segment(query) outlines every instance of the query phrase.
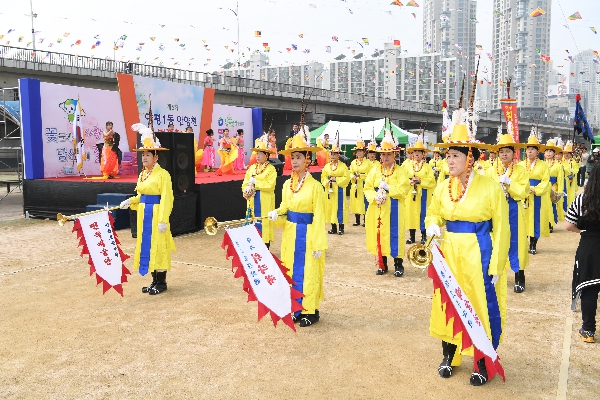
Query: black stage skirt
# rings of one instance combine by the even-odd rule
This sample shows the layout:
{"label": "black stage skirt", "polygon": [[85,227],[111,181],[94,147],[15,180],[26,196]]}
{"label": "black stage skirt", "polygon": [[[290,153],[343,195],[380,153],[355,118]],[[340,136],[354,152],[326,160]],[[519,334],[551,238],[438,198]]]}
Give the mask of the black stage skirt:
{"label": "black stage skirt", "polygon": [[580,242],[575,255],[575,263],[573,272],[572,289],[572,297],[574,300],[578,292],[587,287],[600,284],[600,230],[590,230],[581,232]]}

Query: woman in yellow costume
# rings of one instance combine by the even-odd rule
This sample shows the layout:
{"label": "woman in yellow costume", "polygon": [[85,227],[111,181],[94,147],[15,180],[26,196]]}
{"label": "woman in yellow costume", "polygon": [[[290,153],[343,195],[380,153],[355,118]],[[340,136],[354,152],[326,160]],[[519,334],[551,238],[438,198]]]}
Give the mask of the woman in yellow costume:
{"label": "woman in yellow costume", "polygon": [[418,228],[421,232],[421,243],[425,243],[425,215],[431,199],[431,194],[430,190],[434,189],[436,184],[433,171],[429,165],[425,160],[425,148],[422,141],[417,141],[413,147],[407,150],[412,153],[412,159],[405,164],[405,168],[410,179],[411,191],[405,200],[406,218],[406,226],[409,230],[410,238],[405,242],[408,244],[416,243],[415,235]]}
{"label": "woman in yellow costume", "polygon": [[[446,229],[441,246],[446,261],[477,314],[494,348],[501,342],[506,310],[507,293],[505,268],[509,246],[508,204],[499,185],[487,176],[483,176],[473,171],[473,166],[478,157],[481,144],[470,139],[466,124],[455,124],[448,142],[436,145],[449,148],[446,158],[451,176],[443,185],[438,185],[427,213],[426,222],[428,236],[441,236],[440,227],[445,225]],[[438,369],[439,376],[449,379],[454,367],[460,366],[462,355],[474,355],[473,347],[462,349],[462,332],[454,335],[454,316],[447,323],[445,310],[439,289],[435,289],[433,297],[430,324],[430,335],[442,340],[443,360]],[[488,378],[484,357],[475,361],[480,372],[473,372],[470,378],[471,385],[478,386],[485,384]]]}
{"label": "woman in yellow costume", "polygon": [[564,158],[563,162],[565,173],[565,178],[567,191],[567,195],[566,202],[563,203],[563,209],[565,213],[572,203],[574,201],[577,190],[577,181],[576,176],[580,166],[578,162],[573,159],[573,143],[568,140],[564,148]]}
{"label": "woman in yellow costume", "polygon": [[293,287],[303,293],[305,297],[300,300],[304,309],[301,314],[296,312],[293,317],[294,321],[300,321],[300,327],[310,326],[320,321],[319,304],[324,299],[323,288],[323,281],[325,265],[325,253],[328,247],[325,226],[325,204],[323,187],[320,182],[314,179],[307,170],[311,160],[311,152],[317,151],[317,147],[308,147],[308,138],[301,125],[300,132],[294,136],[289,149],[282,150],[281,153],[291,155],[292,172],[291,177],[284,184],[282,190],[282,201],[279,208],[268,213],[270,220],[285,219],[282,238],[281,257],[284,266],[289,269],[288,273],[295,282]]}
{"label": "woman in yellow costume", "polygon": [[378,264],[377,275],[382,275],[388,272],[387,258],[394,258],[395,276],[400,277],[404,275],[403,258],[405,251],[405,212],[404,201],[409,192],[409,179],[405,168],[398,166],[395,161],[397,153],[401,150],[395,142],[390,132],[386,130],[380,146],[377,150],[381,158],[381,165],[372,167],[367,177],[365,183],[364,193],[369,205],[366,214],[366,245],[369,252],[377,256]]}
{"label": "woman in yellow costume", "polygon": [[229,131],[226,127],[223,131],[223,137],[219,141],[219,148],[217,152],[219,154],[221,161],[221,165],[219,169],[214,173],[220,176],[226,174],[234,174],[234,162],[238,156],[238,148],[234,138],[229,137]]}
{"label": "woman in yellow costume", "polygon": [[339,161],[342,151],[339,147],[339,141],[337,146],[333,146],[331,152],[331,162],[326,165],[321,172],[321,182],[325,189],[326,201],[326,222],[331,223],[331,230],[327,233],[344,235],[344,225],[348,219],[348,213],[346,201],[346,188],[350,181],[350,172],[345,164]]}
{"label": "woman in yellow costume", "polygon": [[[350,213],[354,213],[356,219],[352,226],[360,226],[360,216],[365,214],[368,204],[364,195],[364,186],[367,175],[372,167],[372,163],[365,156],[366,147],[363,141],[359,140],[354,148],[353,147],[355,157],[350,166],[351,185],[350,196]],[[363,222],[363,227],[366,225]]]}
{"label": "woman in yellow costume", "polygon": [[436,184],[440,181],[440,176],[446,176],[440,173],[447,171],[447,164],[445,167],[445,160],[441,156],[441,151],[438,147],[434,147],[434,150],[432,151],[433,155],[432,159],[428,162],[434,174],[434,177]]}
{"label": "woman in yellow costume", "polygon": [[[275,209],[275,189],[277,174],[276,170],[269,161],[269,156],[273,153],[268,147],[268,137],[265,133],[256,143],[256,147],[251,149],[256,155],[256,163],[252,164],[246,172],[242,187],[243,196],[247,201],[248,217],[263,217],[267,211]],[[255,224],[261,233],[263,241],[269,249],[270,242],[274,240],[274,225],[272,221],[266,219]]]}
{"label": "woman in yellow costume", "polygon": [[[555,161],[555,155],[559,150],[562,151],[562,149],[556,146],[554,140],[548,140],[544,150],[544,155],[546,163],[547,164],[549,173],[550,189],[559,194],[564,192],[564,173],[562,163]],[[550,202],[551,207],[547,207],[548,217],[548,221],[549,232],[553,233],[553,226],[558,223],[558,210],[559,204],[557,203]],[[550,199],[550,195],[548,193],[548,199]]]}
{"label": "woman in yellow costume", "polygon": [[566,177],[567,173],[565,168],[564,159],[563,146],[560,144],[557,145],[558,149],[555,154],[554,160],[561,165],[563,179],[557,183],[559,187],[559,193],[563,193],[563,196],[561,196],[557,204],[558,221],[565,221],[565,215],[567,196],[567,186]]}
{"label": "woman in yellow costume", "polygon": [[375,140],[371,140],[367,148],[367,158],[371,163],[371,168],[378,168],[380,167],[380,163],[377,159],[377,144]]}
{"label": "woman in yellow costume", "polygon": [[172,190],[172,184],[170,174],[158,165],[158,151],[169,150],[160,146],[160,142],[155,138],[151,129],[139,123],[133,125],[132,129],[141,133],[141,139],[142,147],[133,151],[142,152],[143,169],[139,176],[136,188],[137,196],[129,198],[121,203],[121,209],[130,208],[137,211],[137,234],[136,247],[133,262],[133,270],[137,269],[143,277],[150,271],[153,279],[150,285],[142,288],[142,292],[155,295],[167,290],[166,274],[171,268],[171,252],[176,250],[170,230],[169,218],[173,207],[174,196]]}
{"label": "woman in yellow costume", "polygon": [[524,166],[529,175],[530,191],[529,197],[525,201],[527,226],[530,243],[529,250],[529,254],[537,254],[537,243],[540,237],[549,237],[549,210],[551,209],[549,193],[550,187],[548,166],[545,161],[537,159],[540,150],[544,150],[544,145],[540,144],[535,134],[535,128],[532,128],[532,133],[524,147],[526,147],[526,159],[518,164]]}
{"label": "woman in yellow costume", "polygon": [[525,269],[529,264],[527,231],[523,201],[529,197],[529,176],[524,166],[515,163],[515,149],[524,147],[520,144],[515,143],[512,134],[502,134],[497,145],[493,147],[494,152],[498,152],[498,159],[487,171],[487,175],[500,184],[508,204],[508,212],[510,231],[510,242],[508,256],[508,266],[515,274],[514,292],[521,293],[525,290]]}

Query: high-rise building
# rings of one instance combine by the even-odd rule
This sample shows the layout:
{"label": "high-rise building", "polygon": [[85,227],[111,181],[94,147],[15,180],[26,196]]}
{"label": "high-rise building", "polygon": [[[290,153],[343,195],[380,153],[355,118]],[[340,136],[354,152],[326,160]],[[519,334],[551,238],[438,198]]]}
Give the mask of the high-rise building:
{"label": "high-rise building", "polygon": [[578,89],[582,98],[581,103],[590,124],[597,128],[600,124],[600,86],[598,83],[598,72],[600,72],[600,57],[595,54],[593,50],[585,50],[574,56],[574,62],[571,66],[571,75],[569,78],[569,87],[576,90]]}
{"label": "high-rise building", "polygon": [[473,79],[471,75],[475,73],[476,63],[476,1],[472,0],[425,0],[423,7],[423,52],[438,52],[444,57],[456,57],[457,63],[454,73],[459,87],[462,76],[466,74],[465,92],[470,93],[470,86]]}
{"label": "high-rise building", "polygon": [[[548,79],[547,71],[552,70],[552,63],[548,62],[550,49],[551,0],[494,0],[493,37],[492,52],[493,58],[493,81],[492,110],[500,111],[500,99],[506,97],[506,88],[505,84],[511,77],[511,97],[516,98],[521,117],[537,119],[538,116],[545,117],[547,105]],[[546,14],[536,17],[530,17],[530,13],[539,7],[544,10]]]}

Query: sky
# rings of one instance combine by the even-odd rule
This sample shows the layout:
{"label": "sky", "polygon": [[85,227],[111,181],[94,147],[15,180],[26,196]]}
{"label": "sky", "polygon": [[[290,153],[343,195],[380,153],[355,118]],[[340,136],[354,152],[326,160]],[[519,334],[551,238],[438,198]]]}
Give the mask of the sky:
{"label": "sky", "polygon": [[[350,57],[361,52],[369,55],[382,48],[385,41],[401,40],[401,50],[407,54],[422,54],[422,7],[413,7],[390,5],[391,0],[250,0],[238,2],[231,0],[161,0],[127,1],[106,0],[101,2],[84,0],[72,3],[53,0],[32,0],[36,35],[36,50],[58,52],[144,63],[191,70],[212,72],[228,62],[236,62],[238,42],[243,63],[253,51],[264,51],[264,44],[268,44],[270,65],[300,64],[312,61],[327,63],[340,54]],[[552,0],[551,57],[556,67],[563,64],[562,73],[569,74],[566,49],[572,55],[587,49],[600,50],[600,35],[594,34],[590,27],[600,30],[600,0]],[[11,4],[0,11],[0,44],[32,49],[30,0],[6,0]],[[493,0],[478,0],[477,5],[477,43],[483,46],[482,54],[491,52],[492,34]],[[482,69],[493,70],[487,57],[482,57]],[[582,20],[567,21],[566,17],[577,12],[581,14]],[[535,0],[529,0],[529,8],[533,11]],[[417,4],[423,5],[425,0],[415,0]],[[261,31],[261,36],[256,38],[255,31]],[[549,18],[547,14],[537,18]]]}

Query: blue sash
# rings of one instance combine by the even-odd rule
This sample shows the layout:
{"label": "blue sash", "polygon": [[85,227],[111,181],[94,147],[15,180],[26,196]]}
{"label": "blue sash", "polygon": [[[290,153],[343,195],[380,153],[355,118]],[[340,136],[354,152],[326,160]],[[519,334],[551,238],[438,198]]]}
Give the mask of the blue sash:
{"label": "blue sash", "polygon": [[451,176],[448,174],[447,174],[445,175],[445,179],[447,179]]}
{"label": "blue sash", "polygon": [[399,257],[399,215],[399,203],[397,199],[390,198],[391,203],[390,214],[390,255],[394,258]]}
{"label": "blue sash", "polygon": [[478,241],[481,256],[482,270],[487,303],[492,342],[494,349],[498,347],[500,338],[502,331],[501,319],[498,301],[495,289],[492,283],[492,278],[488,273],[489,265],[492,253],[492,242],[490,234],[492,227],[492,220],[477,223],[465,221],[446,221],[446,228],[448,232],[457,233],[475,233]]}
{"label": "blue sash", "polygon": [[[256,217],[260,217],[262,216],[261,207],[261,194],[260,190],[256,190],[255,192],[254,201],[254,216]],[[262,222],[260,221],[256,221],[255,225],[261,234],[262,234]]]}
{"label": "blue sash", "polygon": [[427,193],[428,193],[427,189],[422,189],[421,199],[420,220],[420,228],[421,232],[425,231],[425,224],[424,222],[426,214],[427,208]]}
{"label": "blue sash", "polygon": [[139,271],[142,276],[146,275],[149,268],[152,237],[152,225],[154,205],[160,203],[161,195],[146,195],[142,194],[140,197],[140,203],[145,203],[143,215],[139,261]]}
{"label": "blue sash", "polygon": [[[534,202],[533,206],[534,210],[534,237],[539,239],[540,235],[540,225],[541,201],[541,197],[534,194],[533,196]],[[530,187],[536,186],[541,183],[541,180],[535,179],[530,179]]]}
{"label": "blue sash", "polygon": [[[568,199],[569,198],[565,197],[563,199],[563,211],[566,213],[568,209],[568,205],[567,204]],[[564,179],[564,192],[568,192],[568,186],[567,179]]]}
{"label": "blue sash", "polygon": [[340,187],[338,187],[338,203],[337,216],[338,224],[344,224],[344,211],[345,193],[345,189]]}
{"label": "blue sash", "polygon": [[[313,223],[313,213],[305,213],[290,211],[288,209],[287,216],[287,220],[296,224],[296,236],[294,254],[292,279],[295,281],[293,288],[301,292],[303,291],[304,276],[306,253],[307,225]],[[302,311],[296,311],[295,316],[299,315]],[[299,299],[300,304],[302,304],[302,299]]]}
{"label": "blue sash", "polygon": [[[559,223],[558,222],[557,205],[556,203],[552,203],[552,205],[554,220],[555,224]],[[557,177],[550,177],[550,183],[553,185],[557,183]],[[560,191],[560,189],[558,188],[556,189]]]}
{"label": "blue sash", "polygon": [[518,251],[519,245],[518,231],[520,219],[519,216],[519,203],[511,197],[508,198],[509,208],[509,215],[510,237],[510,244],[509,251],[508,255],[511,269],[516,273],[520,270],[519,252]]}

